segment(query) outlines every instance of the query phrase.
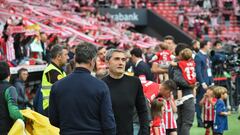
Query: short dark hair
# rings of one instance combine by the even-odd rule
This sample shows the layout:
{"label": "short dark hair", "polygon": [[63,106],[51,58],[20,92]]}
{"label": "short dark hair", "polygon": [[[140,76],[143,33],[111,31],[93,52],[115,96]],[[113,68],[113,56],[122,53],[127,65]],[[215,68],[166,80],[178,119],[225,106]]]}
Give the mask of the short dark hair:
{"label": "short dark hair", "polygon": [[183,50],[187,48],[189,48],[189,46],[187,44],[183,43],[178,43],[175,49],[175,55],[178,56],[179,56],[180,52]]}
{"label": "short dark hair", "polygon": [[8,63],[4,61],[0,61],[0,80],[5,80],[9,75],[10,77],[10,69],[8,64],[6,64]]}
{"label": "short dark hair", "polygon": [[216,40],[213,45],[215,47],[219,44],[223,43],[219,40]]}
{"label": "short dark hair", "polygon": [[175,82],[172,80],[166,80],[168,81],[164,81],[161,85],[162,85],[167,89],[171,91],[173,91],[177,90],[177,86]]}
{"label": "short dark hair", "polygon": [[63,53],[63,49],[67,49],[66,50],[68,49],[64,46],[57,45],[53,46],[50,52],[50,55],[52,59],[55,59],[57,56],[62,54]]}
{"label": "short dark hair", "polygon": [[29,72],[28,71],[26,68],[20,68],[17,73],[17,76],[20,77],[20,74],[25,71]]}
{"label": "short dark hair", "polygon": [[97,51],[99,51],[104,48],[106,47],[101,46],[99,47],[98,47]]}
{"label": "short dark hair", "polygon": [[209,41],[205,40],[204,40],[200,42],[200,47],[201,49],[205,47]]}
{"label": "short dark hair", "polygon": [[139,58],[143,57],[142,56],[142,50],[139,48],[135,48],[131,50],[130,53],[130,54],[135,56]]}
{"label": "short dark hair", "polygon": [[75,62],[79,64],[83,63],[87,64],[88,63],[95,58],[96,58],[97,54],[97,50],[96,46],[92,45],[94,44],[87,43],[83,43],[79,45],[78,45],[75,52]]}
{"label": "short dark hair", "polygon": [[173,36],[169,35],[168,35],[164,37],[164,40],[173,40],[174,42],[175,38]]}
{"label": "short dark hair", "polygon": [[71,48],[71,49],[75,49],[76,47],[76,45],[72,45]]}

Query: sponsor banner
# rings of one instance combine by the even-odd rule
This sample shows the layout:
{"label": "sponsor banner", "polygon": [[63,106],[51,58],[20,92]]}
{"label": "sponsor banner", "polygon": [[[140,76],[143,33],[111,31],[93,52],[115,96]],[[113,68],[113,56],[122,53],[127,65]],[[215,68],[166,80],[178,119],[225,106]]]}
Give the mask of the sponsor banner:
{"label": "sponsor banner", "polygon": [[147,10],[145,9],[116,9],[104,8],[100,8],[99,11],[101,15],[108,15],[106,16],[110,17],[117,22],[130,22],[134,24],[135,25],[147,25]]}

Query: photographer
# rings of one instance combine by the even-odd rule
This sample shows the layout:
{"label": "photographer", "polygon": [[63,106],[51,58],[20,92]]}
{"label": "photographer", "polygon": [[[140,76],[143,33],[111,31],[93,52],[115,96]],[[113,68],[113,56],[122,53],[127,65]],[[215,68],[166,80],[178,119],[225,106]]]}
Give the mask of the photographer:
{"label": "photographer", "polygon": [[221,41],[215,41],[215,43],[213,45],[213,49],[210,53],[210,58],[212,62],[212,71],[214,79],[214,83],[217,85],[223,86],[227,84],[227,78],[226,73],[227,68],[225,67],[227,67],[226,63],[227,59],[226,55],[222,52],[221,53],[222,49],[222,45]]}
{"label": "photographer", "polygon": [[227,103],[228,107],[233,105],[232,93],[231,80],[231,73],[230,75],[231,70],[231,66],[232,66],[231,62],[231,58],[229,55],[227,58],[226,54],[227,53],[223,51],[223,46],[221,41],[216,41],[213,45],[213,49],[210,54],[210,58],[212,62],[212,68],[214,80],[215,85],[226,87],[229,92],[229,98],[227,101]]}
{"label": "photographer", "polygon": [[[235,82],[236,86],[237,98],[237,105],[239,103],[239,99],[238,99],[240,91],[240,48],[238,48],[237,53],[236,66],[235,70],[236,74],[236,78]],[[238,118],[240,121],[240,116]]]}

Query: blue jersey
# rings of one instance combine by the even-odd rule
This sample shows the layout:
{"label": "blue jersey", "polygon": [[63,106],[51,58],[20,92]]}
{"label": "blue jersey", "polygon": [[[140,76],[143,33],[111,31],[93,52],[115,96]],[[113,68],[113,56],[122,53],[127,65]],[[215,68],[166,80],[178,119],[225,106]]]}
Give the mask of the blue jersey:
{"label": "blue jersey", "polygon": [[222,133],[225,131],[223,130],[228,130],[228,123],[227,116],[223,115],[220,115],[221,112],[227,112],[227,109],[223,100],[222,99],[218,99],[215,105],[214,109],[215,113],[214,126],[214,132],[218,133]]}

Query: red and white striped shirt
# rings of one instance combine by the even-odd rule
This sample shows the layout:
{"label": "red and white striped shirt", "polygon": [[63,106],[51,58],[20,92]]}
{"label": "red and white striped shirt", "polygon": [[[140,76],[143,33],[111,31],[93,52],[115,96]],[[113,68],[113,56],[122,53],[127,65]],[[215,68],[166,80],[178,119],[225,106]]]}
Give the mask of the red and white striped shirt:
{"label": "red and white striped shirt", "polygon": [[[165,104],[165,110],[163,116],[164,122],[166,129],[173,129],[177,128],[176,120],[175,119],[173,113],[172,107],[170,101],[170,100],[174,100],[173,99],[167,99]],[[172,102],[175,103],[174,101]]]}
{"label": "red and white striped shirt", "polygon": [[150,131],[150,135],[166,135],[166,131],[163,119],[160,118],[162,117],[155,117],[153,121],[152,120],[152,125]]}
{"label": "red and white striped shirt", "polygon": [[[214,105],[211,104],[207,98],[204,102],[204,121],[213,121],[214,119],[214,114],[215,116],[214,111]],[[213,98],[212,101],[214,103],[216,103],[217,99],[215,98]]]}

